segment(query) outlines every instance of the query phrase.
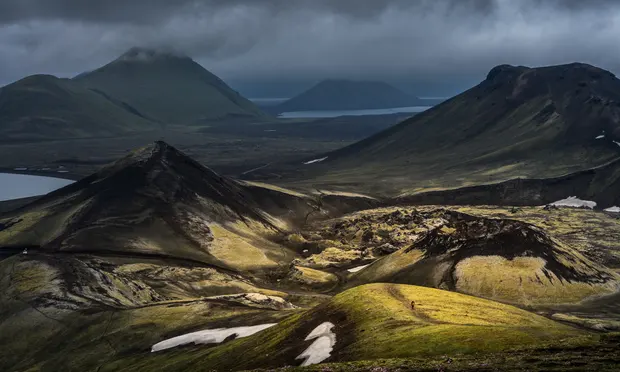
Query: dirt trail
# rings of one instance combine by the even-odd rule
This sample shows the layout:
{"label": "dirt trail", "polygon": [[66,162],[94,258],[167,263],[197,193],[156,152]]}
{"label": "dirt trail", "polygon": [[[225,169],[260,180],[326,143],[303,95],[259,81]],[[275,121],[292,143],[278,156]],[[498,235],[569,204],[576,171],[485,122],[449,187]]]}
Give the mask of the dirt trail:
{"label": "dirt trail", "polygon": [[[414,298],[408,298],[403,295],[395,284],[387,284],[387,290],[390,295],[403,303],[403,307],[404,306],[413,313],[416,317],[425,322],[435,324],[442,324],[443,322],[438,321],[424,313],[419,307],[420,304],[418,300]],[[411,309],[411,301],[415,301],[415,305],[414,309]]]}

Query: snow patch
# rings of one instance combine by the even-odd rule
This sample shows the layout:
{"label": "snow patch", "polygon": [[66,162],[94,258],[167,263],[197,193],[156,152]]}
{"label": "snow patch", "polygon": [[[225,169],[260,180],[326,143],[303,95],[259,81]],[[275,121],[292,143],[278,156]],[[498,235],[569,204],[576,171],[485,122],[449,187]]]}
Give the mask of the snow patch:
{"label": "snow patch", "polygon": [[303,163],[303,164],[307,165],[309,164],[318,163],[323,161],[327,159],[329,157],[325,157],[317,159],[316,159]]}
{"label": "snow patch", "polygon": [[620,142],[614,141],[613,141],[616,145],[620,146]]}
{"label": "snow patch", "polygon": [[195,332],[171,338],[158,343],[152,346],[151,352],[156,352],[179,346],[193,343],[197,345],[202,344],[217,344],[222,342],[227,338],[233,335],[237,338],[247,337],[266,329],[276,325],[276,323],[269,324],[266,324],[254,326],[227,328],[220,328]]}
{"label": "snow patch", "polygon": [[358,267],[351,268],[347,270],[347,271],[351,273],[355,273],[358,272],[367,267],[371,265],[369,263],[368,265],[356,266]]}
{"label": "snow patch", "polygon": [[601,139],[605,138],[605,136],[606,135],[602,134],[594,138],[598,140]]}
{"label": "snow patch", "polygon": [[306,366],[320,363],[331,356],[331,353],[336,342],[336,335],[331,330],[335,325],[329,322],[325,322],[314,329],[305,339],[305,341],[316,339],[306,350],[299,355],[296,359],[305,359],[301,366]]}
{"label": "snow patch", "polygon": [[597,202],[578,199],[576,196],[571,196],[567,198],[557,201],[550,204],[551,206],[562,207],[583,208],[587,208],[592,209],[597,206]]}
{"label": "snow patch", "polygon": [[620,213],[620,207],[614,206],[615,207],[611,207],[604,210],[605,212],[616,213]]}
{"label": "snow patch", "polygon": [[17,167],[19,168],[14,168],[15,171],[24,171],[28,170],[28,168],[22,167]]}

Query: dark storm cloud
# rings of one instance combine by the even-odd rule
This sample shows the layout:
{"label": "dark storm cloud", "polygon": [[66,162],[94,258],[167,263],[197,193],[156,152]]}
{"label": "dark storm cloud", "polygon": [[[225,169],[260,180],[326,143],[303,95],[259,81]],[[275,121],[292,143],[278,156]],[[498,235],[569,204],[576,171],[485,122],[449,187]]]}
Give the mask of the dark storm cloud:
{"label": "dark storm cloud", "polygon": [[616,35],[620,34],[620,1],[602,0],[242,0],[0,0],[0,83],[11,81],[25,75],[39,72],[67,75],[98,67],[133,46],[160,47],[184,52],[227,80],[310,80],[331,77],[367,78],[409,81],[427,84],[440,80],[466,81],[479,79],[494,65],[502,63],[542,65],[580,61],[596,64],[613,70],[620,66],[616,49]]}
{"label": "dark storm cloud", "polygon": [[[331,12],[356,17],[374,17],[389,8],[409,9],[414,8],[421,10],[430,9],[435,0],[301,0],[133,0],[89,0],[4,0],[0,5],[0,21],[7,22],[29,20],[55,19],[104,22],[121,22],[144,23],[155,22],[174,14],[207,10],[220,10],[243,6],[278,13],[299,9]],[[451,9],[466,9],[485,12],[494,7],[495,0],[447,0]]]}

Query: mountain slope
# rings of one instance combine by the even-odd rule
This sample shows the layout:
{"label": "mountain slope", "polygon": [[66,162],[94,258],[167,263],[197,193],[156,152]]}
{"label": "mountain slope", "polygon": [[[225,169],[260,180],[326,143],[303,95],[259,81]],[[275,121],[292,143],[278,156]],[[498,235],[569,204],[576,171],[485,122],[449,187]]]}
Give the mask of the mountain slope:
{"label": "mountain slope", "polygon": [[560,66],[537,68],[499,66],[490,71],[486,79],[477,86],[413,118],[374,136],[328,155],[328,159],[305,170],[308,179],[318,179],[323,183],[336,185],[340,183],[359,184],[367,183],[378,189],[389,189],[393,192],[404,192],[465,186],[502,181],[519,176],[540,178],[555,177],[600,165],[620,157],[620,147],[614,142],[620,142],[620,81],[612,73],[584,64],[571,64]]}
{"label": "mountain slope", "polygon": [[558,177],[548,178],[513,179],[498,183],[486,184],[452,189],[402,194],[393,200],[394,203],[411,205],[415,204],[438,205],[452,204],[459,205],[539,205],[545,205],[572,196],[576,196],[583,200],[589,200],[597,203],[597,208],[604,209],[620,204],[620,159],[604,165]]}
{"label": "mountain slope", "polygon": [[47,75],[34,75],[0,88],[0,134],[5,139],[40,139],[103,136],[117,135],[134,131],[156,128],[160,125],[151,120],[142,113],[126,103],[112,98],[67,79],[62,79]]}
{"label": "mountain slope", "polygon": [[227,118],[253,118],[260,117],[264,114],[252,103],[230,88],[220,79],[188,57],[160,51],[138,48],[133,48],[112,62],[93,71],[78,75],[73,79],[89,87],[95,88],[129,103],[141,111],[169,124],[198,124],[205,121]]}
{"label": "mountain slope", "polygon": [[339,80],[324,80],[301,94],[277,106],[276,110],[280,112],[323,110],[357,110],[391,108],[413,106],[420,104],[418,99],[403,92],[384,82]]}

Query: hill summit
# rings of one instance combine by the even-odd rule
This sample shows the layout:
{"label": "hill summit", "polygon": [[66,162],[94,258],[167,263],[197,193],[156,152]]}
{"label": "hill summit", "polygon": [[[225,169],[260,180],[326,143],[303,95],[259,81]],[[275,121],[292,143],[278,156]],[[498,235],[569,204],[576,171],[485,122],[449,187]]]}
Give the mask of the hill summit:
{"label": "hill summit", "polygon": [[278,106],[278,112],[324,110],[352,110],[379,109],[412,106],[419,104],[419,99],[409,95],[384,82],[373,81],[332,80],[323,80],[308,90]]}
{"label": "hill summit", "polygon": [[141,111],[166,123],[171,124],[191,125],[226,118],[255,118],[264,115],[255,105],[232,89],[222,80],[185,55],[172,51],[133,47],[111,63],[92,71],[78,75],[73,79],[88,87],[96,89],[127,102]]}

